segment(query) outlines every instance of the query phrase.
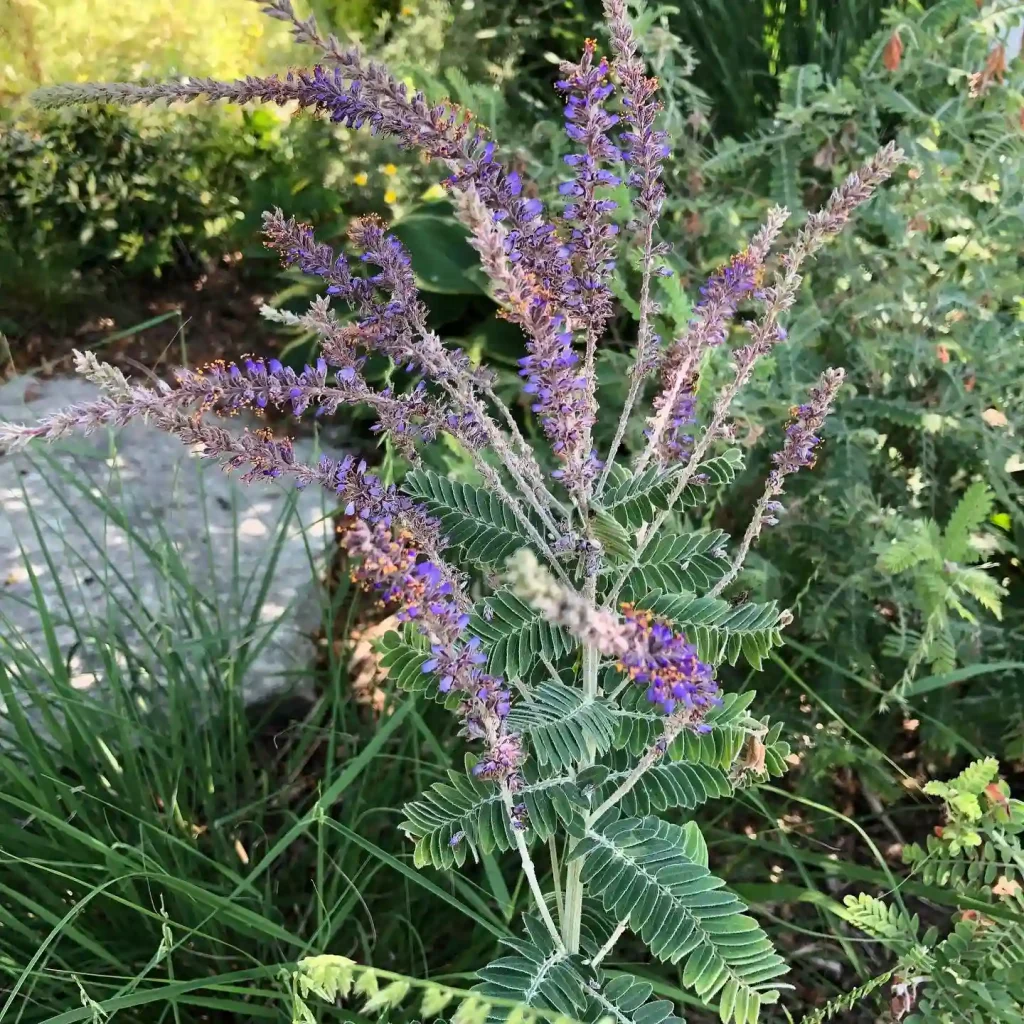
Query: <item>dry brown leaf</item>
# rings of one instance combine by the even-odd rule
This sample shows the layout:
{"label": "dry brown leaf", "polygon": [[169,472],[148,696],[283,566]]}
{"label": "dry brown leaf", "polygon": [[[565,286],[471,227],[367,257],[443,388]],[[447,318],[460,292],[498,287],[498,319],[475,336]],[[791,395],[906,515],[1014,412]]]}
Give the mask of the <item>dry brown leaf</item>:
{"label": "dry brown leaf", "polygon": [[992,894],[998,896],[1003,896],[1012,897],[1021,891],[1022,887],[1016,880],[1010,879],[1002,875],[992,887]]}
{"label": "dry brown leaf", "polygon": [[891,72],[895,72],[899,68],[903,51],[903,45],[897,30],[894,30],[886,44],[883,50],[882,57],[882,61],[885,68]]}
{"label": "dry brown leaf", "polygon": [[375,712],[380,713],[385,707],[386,695],[381,685],[387,675],[387,670],[381,666],[380,659],[373,646],[375,641],[388,632],[397,628],[399,624],[396,616],[390,616],[378,622],[361,628],[353,629],[350,634],[353,646],[348,668],[352,694],[357,703],[372,707]]}
{"label": "dry brown leaf", "polygon": [[984,793],[990,802],[1003,808],[1009,811],[1009,798],[1005,795],[1000,787],[997,783],[992,783],[986,786]]}

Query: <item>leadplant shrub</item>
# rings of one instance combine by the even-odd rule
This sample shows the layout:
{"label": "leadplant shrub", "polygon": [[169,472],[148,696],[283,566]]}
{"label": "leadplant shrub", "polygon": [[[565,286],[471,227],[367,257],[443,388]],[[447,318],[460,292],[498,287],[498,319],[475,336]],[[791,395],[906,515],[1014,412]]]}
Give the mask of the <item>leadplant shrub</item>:
{"label": "leadplant shrub", "polygon": [[[966,616],[956,611],[942,627],[941,658],[921,654],[935,645],[939,594],[924,599],[918,575],[888,571],[886,550],[929,521],[946,524],[977,481],[985,481],[993,499],[952,562],[965,569],[971,561],[986,563],[987,593],[1009,584],[1024,533],[1020,424],[1024,421],[1024,327],[1020,299],[1020,244],[1024,210],[1024,65],[1013,52],[1021,8],[1010,0],[941,0],[893,5],[879,30],[836,78],[815,64],[791,67],[780,76],[781,100],[754,137],[721,140],[701,168],[703,192],[680,199],[676,219],[698,218],[702,229],[686,247],[691,263],[711,259],[775,202],[821,197],[885,140],[895,137],[914,169],[892,184],[819,263],[793,314],[791,344],[781,353],[775,378],[758,378],[737,404],[737,418],[748,431],[759,429],[789,402],[788,388],[835,362],[843,364],[856,391],[832,426],[831,456],[799,496],[806,516],[793,515],[764,548],[769,561],[746,581],[756,595],[805,595],[800,624],[801,640],[827,645],[827,655],[901,697],[915,673],[1013,658],[1020,645],[1019,599],[1009,596],[1001,624],[980,599],[960,591]],[[943,722],[955,718],[969,742],[1016,757],[1023,712],[1007,704],[1004,685],[974,685],[972,715],[957,716],[957,690],[932,691],[928,711]],[[832,703],[863,703],[864,690],[849,687],[838,672],[823,675],[821,694]],[[931,743],[948,744],[928,723],[921,724]]]}
{"label": "leadplant shrub", "polygon": [[[402,627],[382,642],[383,661],[396,683],[452,709],[470,749],[464,768],[403,809],[417,865],[452,871],[491,851],[514,853],[533,901],[522,932],[505,956],[478,970],[480,1003],[502,1018],[512,1003],[578,1020],[610,1019],[648,1024],[673,1019],[671,1003],[650,1001],[651,985],[604,973],[603,962],[628,930],[661,961],[682,966],[681,982],[728,1021],[753,1022],[779,996],[787,966],[743,904],[709,868],[707,845],[687,811],[783,772],[788,751],[778,725],[753,712],[754,692],[726,692],[718,676],[742,658],[756,669],[793,617],[773,604],[731,604],[721,597],[763,530],[778,523],[787,478],[814,463],[825,419],[844,384],[843,370],[827,368],[791,417],[745,531],[735,548],[721,531],[680,528],[734,478],[743,461],[730,427],[731,404],[759,365],[787,340],[782,319],[793,304],[805,265],[891,174],[903,155],[889,144],[841,184],[774,261],[771,253],[789,213],[774,207],[747,246],[708,281],[684,331],[664,341],[654,333],[653,278],[670,274],[656,231],[665,196],[661,179],[669,141],[658,127],[658,82],[646,76],[623,0],[605,0],[612,60],[588,41],[579,61],[561,67],[569,153],[560,204],[550,211],[467,112],[444,102],[431,107],[387,71],[295,16],[288,0],[273,0],[265,9],[323,52],[324,64],[283,78],[59,87],[43,91],[40,102],[145,102],[198,97],[297,104],[353,128],[367,127],[446,165],[449,193],[505,314],[525,335],[520,374],[547,445],[527,445],[516,415],[495,393],[492,375],[429,329],[406,249],[376,218],[356,220],[349,233],[357,261],[317,241],[311,229],[275,211],[265,217],[266,244],[326,288],[298,321],[321,338],[320,354],[299,373],[274,359],[180,371],[175,385],[138,385],[91,355],[79,355],[79,370],[103,389],[103,396],[28,426],[0,424],[0,442],[11,448],[142,417],[249,480],[272,478],[325,488],[338,497],[352,578],[396,611]],[[388,442],[416,468],[421,448],[442,436],[469,454],[482,486],[454,482],[419,466],[399,486],[386,486],[354,457],[299,463],[290,441],[267,430],[237,435],[202,414],[272,406],[329,415],[348,403],[371,407]],[[591,440],[598,407],[595,357],[615,308],[609,283],[619,252],[637,262],[639,324],[626,396],[611,445],[599,455]],[[743,306],[747,341],[731,352],[732,372],[705,422],[696,424],[694,396],[705,357],[726,341],[728,324]],[[647,379],[658,379],[643,449],[627,468],[619,448]],[[364,373],[369,354],[391,359],[393,384],[377,390]],[[625,183],[633,212],[625,232],[618,232],[609,192]],[[355,308],[355,320],[338,319],[335,302]]]}

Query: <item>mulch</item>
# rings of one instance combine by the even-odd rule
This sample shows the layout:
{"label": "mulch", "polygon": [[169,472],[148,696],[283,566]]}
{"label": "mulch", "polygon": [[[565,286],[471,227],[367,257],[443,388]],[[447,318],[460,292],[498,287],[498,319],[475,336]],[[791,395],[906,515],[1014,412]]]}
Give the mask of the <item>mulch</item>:
{"label": "mulch", "polygon": [[100,358],[135,376],[153,374],[166,379],[179,365],[202,366],[214,360],[238,360],[248,354],[272,355],[280,350],[283,336],[260,316],[259,310],[270,294],[259,294],[234,266],[221,264],[193,281],[183,280],[127,284],[88,304],[88,313],[58,326],[39,317],[39,322],[29,325],[22,336],[9,338],[15,372],[59,377],[73,372],[71,350],[92,348]]}

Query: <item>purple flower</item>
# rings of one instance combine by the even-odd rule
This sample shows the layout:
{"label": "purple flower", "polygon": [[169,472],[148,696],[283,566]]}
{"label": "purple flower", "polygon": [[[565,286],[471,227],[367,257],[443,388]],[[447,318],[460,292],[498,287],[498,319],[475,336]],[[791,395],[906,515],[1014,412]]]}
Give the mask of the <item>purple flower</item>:
{"label": "purple flower", "polygon": [[588,39],[579,64],[564,63],[561,68],[564,78],[556,83],[556,89],[568,95],[564,115],[568,137],[580,145],[581,152],[568,155],[564,161],[575,170],[575,177],[559,185],[559,193],[573,200],[563,209],[563,217],[571,226],[569,238],[558,252],[571,263],[571,273],[563,283],[564,303],[591,333],[598,333],[612,313],[612,298],[605,282],[614,268],[613,247],[617,226],[608,222],[606,215],[618,207],[614,201],[598,198],[597,188],[617,186],[622,180],[603,165],[620,163],[621,153],[607,135],[620,119],[603,107],[614,87],[608,82],[609,66],[604,57],[595,62],[595,42]]}
{"label": "purple flower", "polygon": [[470,620],[463,591],[435,561],[424,559],[409,530],[388,528],[383,514],[372,527],[365,519],[358,519],[343,538],[348,552],[357,560],[351,571],[351,580],[377,592],[382,602],[398,605],[398,620],[415,624],[431,641],[431,653],[421,666],[422,673],[437,675],[440,693],[458,692],[465,696],[459,707],[465,736],[485,741],[488,749],[474,771],[481,778],[504,780],[520,767],[525,758],[518,736],[507,731],[506,723],[512,698],[504,681],[485,672],[487,659],[478,637],[465,635]]}
{"label": "purple flower", "polygon": [[815,453],[821,441],[819,433],[830,411],[837,393],[846,376],[842,369],[829,369],[824,372],[816,386],[811,390],[809,402],[792,408],[791,412],[792,420],[787,428],[783,449],[772,456],[775,468],[769,478],[777,480],[775,493],[781,493],[783,478],[805,467],[813,467],[815,459]]}
{"label": "purple flower", "polygon": [[655,128],[661,106],[656,98],[659,87],[658,79],[646,76],[644,62],[637,57],[637,45],[624,0],[604,0],[615,57],[614,68],[620,80],[623,97],[624,119],[628,128],[620,136],[626,160],[631,169],[626,181],[637,193],[636,204],[648,222],[656,220],[660,211],[665,193],[661,180],[664,159],[669,155],[666,133]]}
{"label": "purple flower", "polygon": [[659,707],[668,715],[684,709],[689,712],[690,724],[696,726],[709,709],[720,702],[718,685],[714,677],[713,667],[699,659],[696,648],[681,634],[674,632],[669,625],[654,618],[649,612],[638,610],[627,604],[622,606],[624,620],[625,650],[619,657],[618,666],[637,684],[645,687],[647,700]]}

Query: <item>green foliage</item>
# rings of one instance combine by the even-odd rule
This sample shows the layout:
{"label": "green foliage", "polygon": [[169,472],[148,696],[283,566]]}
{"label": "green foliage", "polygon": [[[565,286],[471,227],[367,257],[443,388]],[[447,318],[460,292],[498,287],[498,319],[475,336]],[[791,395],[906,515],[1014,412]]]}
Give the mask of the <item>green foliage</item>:
{"label": "green foliage", "polygon": [[[512,552],[532,542],[530,536],[523,528],[511,507],[491,491],[447,480],[427,469],[407,474],[402,488],[419,501],[430,514],[440,520],[448,544],[459,547],[469,561],[501,566]],[[531,515],[531,522],[538,523]]]}
{"label": "green foliage", "polygon": [[771,649],[782,644],[780,614],[774,602],[765,604],[749,603],[733,606],[721,599],[708,597],[698,598],[689,593],[676,594],[653,592],[637,601],[638,606],[663,616],[683,630],[698,649],[702,658],[715,663],[725,661],[734,665],[741,655],[754,668],[758,670]]}
{"label": "green foliage", "polygon": [[[616,466],[601,500],[601,508],[615,517],[623,526],[635,530],[654,519],[657,513],[665,509],[681,467],[671,468],[650,467],[638,475]],[[680,496],[679,503],[683,508],[708,505],[711,488],[722,487],[731,483],[742,466],[742,457],[736,448],[730,448],[721,455],[708,459],[701,464],[699,474],[706,478],[703,482],[691,481]]]}
{"label": "green foliage", "polygon": [[[290,977],[292,1012],[292,1024],[316,1024],[318,1018],[306,1001],[313,996],[330,1004],[343,1000],[359,1000],[361,1015],[385,1018],[416,1000],[422,1020],[432,1020],[447,1010],[457,1024],[482,1024],[486,1021],[514,1021],[524,1024],[549,1021],[566,1024],[581,1017],[579,1013],[573,1014],[574,1005],[560,1016],[541,1007],[534,1007],[519,998],[520,991],[505,984],[478,985],[472,992],[435,982],[402,975],[357,963],[344,956],[324,954],[301,959]],[[555,1001],[560,990],[557,986],[559,972],[556,964],[547,968],[547,978],[541,978],[534,974],[531,978],[549,1001]],[[515,943],[525,956],[504,958],[512,967],[498,961],[505,970],[517,970],[523,964],[537,965],[526,957],[537,948],[524,941]]]}
{"label": "green foliage", "polygon": [[679,534],[668,533],[653,542],[645,555],[643,563],[630,572],[623,587],[623,596],[629,600],[637,600],[652,591],[664,591],[672,593],[688,592],[696,593],[708,590],[725,574],[728,564],[724,556],[727,537],[724,531],[713,530],[699,533]]}
{"label": "green foliage", "polygon": [[[880,985],[891,982],[891,1005],[896,1019],[915,1024],[945,1024],[1019,1021],[1024,1013],[1024,899],[1012,873],[1001,877],[999,886],[983,890],[964,883],[962,876],[933,872],[925,875],[929,884],[951,889],[955,904],[968,895],[974,898],[943,939],[935,926],[921,936],[919,917],[909,915],[902,905],[890,905],[867,894],[845,897],[841,917],[898,957],[895,967],[803,1018],[803,1024],[817,1024],[865,1004]],[[925,792],[944,798],[948,823],[941,831],[946,853],[976,856],[979,846],[1004,845],[1007,834],[1024,830],[1024,804],[1010,798],[1006,783],[996,783],[1000,765],[992,758],[974,762],[953,780],[929,782]],[[935,851],[926,856],[918,848],[906,850],[906,861],[917,869],[926,867]],[[977,829],[977,842],[965,842],[961,827],[964,822]]]}
{"label": "green foliage", "polygon": [[[675,808],[693,810],[708,800],[731,796],[734,790],[725,772],[721,768],[707,766],[699,762],[677,761],[667,758],[648,770],[619,802],[621,813],[627,817],[644,818],[656,811],[660,814]],[[591,803],[599,805],[630,775],[632,759],[619,751],[602,758],[602,763],[578,776],[577,783],[584,787],[583,794],[592,789]]]}
{"label": "green foliage", "polygon": [[706,1000],[718,996],[722,1021],[756,1022],[762,1002],[773,1003],[779,996],[772,983],[788,970],[763,931],[744,913],[744,906],[736,896],[722,890],[723,885],[695,855],[685,829],[653,817],[641,819],[624,818],[590,831],[574,852],[575,857],[585,856],[584,878],[590,890],[616,919],[626,919],[658,958],[674,963],[684,960],[683,984]]}
{"label": "green foliage", "polygon": [[1011,798],[1008,784],[998,779],[999,763],[994,757],[974,762],[955,778],[947,782],[932,780],[923,788],[926,794],[941,797],[945,804],[946,820],[927,841],[924,849],[918,844],[911,844],[904,851],[904,861],[916,868],[928,882],[967,891],[988,889],[1000,879],[1004,885],[1024,878],[1024,848],[1019,837],[1024,831],[1024,802]]}
{"label": "green foliage", "polygon": [[499,590],[479,603],[475,609],[470,625],[473,635],[479,636],[486,646],[488,658],[488,671],[495,675],[510,679],[522,679],[527,675],[539,656],[556,661],[577,647],[579,642],[562,628],[550,623],[508,590]]}
{"label": "green foliage", "polygon": [[[971,535],[987,521],[993,506],[993,494],[987,484],[978,480],[968,488],[952,513],[944,531],[932,520],[913,520],[896,528],[898,538],[883,549],[879,557],[879,568],[892,575],[910,575],[917,598],[918,610],[924,625],[901,680],[893,692],[900,697],[910,685],[920,664],[927,662],[935,674],[950,672],[956,667],[956,640],[950,618],[952,612],[971,625],[978,623],[975,614],[961,601],[961,595],[971,598],[997,619],[1002,619],[1001,599],[1008,591],[982,569],[990,566],[975,567],[969,563],[980,561],[980,554],[970,548]],[[897,634],[889,648],[898,650],[905,638]]]}
{"label": "green foliage", "polygon": [[478,971],[481,980],[474,990],[483,998],[497,997],[517,1002],[530,1007],[551,1008],[571,1019],[578,1020],[586,1016],[588,993],[586,983],[579,970],[583,967],[581,958],[553,948],[550,937],[535,918],[526,917],[526,925],[529,938],[511,939],[508,944],[516,951],[514,955],[499,958]]}
{"label": "green foliage", "polygon": [[615,714],[602,699],[585,695],[579,690],[551,680],[531,689],[531,699],[517,704],[509,715],[509,725],[529,741],[539,764],[556,768],[565,768],[610,750],[615,734]]}
{"label": "green foliage", "polygon": [[[404,806],[405,819],[400,826],[416,843],[415,859],[418,866],[429,864],[441,869],[464,865],[469,851],[475,856],[497,850],[504,852],[514,848],[514,838],[507,811],[496,788],[471,776],[472,763],[468,763],[464,772],[449,771],[447,782],[434,783],[422,798]],[[583,815],[589,803],[580,792],[577,780],[570,775],[538,771],[529,765],[524,771],[524,781],[516,799],[526,804],[533,832],[543,841],[555,834],[559,823],[571,833],[581,833]]]}

